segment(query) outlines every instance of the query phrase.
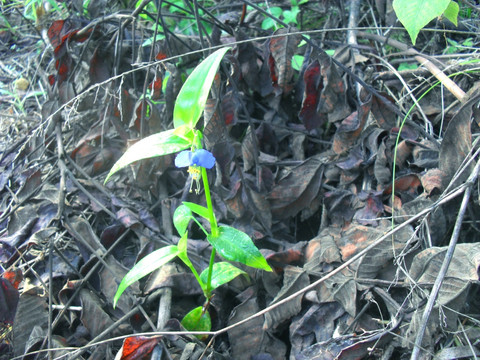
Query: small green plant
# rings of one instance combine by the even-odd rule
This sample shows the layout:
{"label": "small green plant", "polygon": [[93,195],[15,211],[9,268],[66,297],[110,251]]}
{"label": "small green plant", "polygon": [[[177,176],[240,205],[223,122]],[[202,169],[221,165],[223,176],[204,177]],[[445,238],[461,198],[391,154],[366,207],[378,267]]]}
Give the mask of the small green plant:
{"label": "small green plant", "polygon": [[446,40],[448,44],[448,45],[444,51],[444,54],[454,54],[462,51],[463,50],[474,50],[474,43],[472,38],[468,38],[460,42],[458,42],[452,39],[447,38]]}
{"label": "small green plant", "polygon": [[[114,173],[133,162],[147,158],[180,152],[175,159],[175,166],[180,167],[187,167],[191,177],[190,192],[194,189],[196,194],[200,194],[202,180],[207,207],[191,202],[185,202],[176,209],[173,218],[174,225],[180,236],[178,244],[164,247],[149,254],[136,264],[123,278],[114,297],[114,307],[126,288],[141,278],[177,257],[192,271],[202,290],[206,300],[203,306],[195,308],[184,317],[182,323],[187,330],[210,331],[211,325],[208,309],[213,290],[240,275],[246,273],[228,262],[214,262],[217,252],[225,259],[268,271],[272,271],[265,259],[248,235],[232,227],[218,225],[213,209],[207,171],[215,165],[215,157],[202,146],[203,132],[196,127],[203,111],[216,73],[223,57],[230,48],[222,48],[213,53],[195,68],[184,84],[176,100],[173,117],[174,129],[152,135],[138,142],[128,149],[112,168],[105,181],[106,183]],[[194,220],[205,234],[208,241],[213,247],[208,268],[199,273],[190,260],[187,252],[188,224]],[[210,227],[209,231],[197,220],[196,215],[208,220]]]}
{"label": "small green plant", "polygon": [[[280,19],[284,22],[288,24],[294,25],[298,25],[297,17],[300,11],[300,7],[299,6],[309,1],[307,0],[301,0],[299,1],[295,0],[291,0],[291,6],[290,10],[284,10],[280,7],[269,7],[268,12],[275,17]],[[263,20],[261,27],[265,30],[271,29],[275,29],[277,26],[276,22],[272,18],[268,17]]]}

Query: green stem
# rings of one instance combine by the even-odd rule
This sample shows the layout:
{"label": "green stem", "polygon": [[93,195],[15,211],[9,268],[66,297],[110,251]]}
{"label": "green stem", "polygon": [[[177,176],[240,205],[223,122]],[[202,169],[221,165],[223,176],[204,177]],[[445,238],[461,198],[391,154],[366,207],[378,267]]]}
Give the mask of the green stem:
{"label": "green stem", "polygon": [[212,204],[210,191],[207,174],[206,168],[202,167],[201,169],[204,188],[207,207],[207,208],[209,212],[209,220],[211,227],[211,232],[214,237],[218,237],[218,228],[215,216],[213,210],[213,206]]}
{"label": "green stem", "polygon": [[[214,238],[218,236],[218,227],[213,209],[212,203],[206,168],[202,167],[202,176],[204,187],[205,195],[207,206],[209,213],[209,220],[211,228],[211,234]],[[212,248],[211,257],[210,257],[208,274],[206,287],[206,291],[207,299],[210,299],[211,295],[211,282],[213,271],[213,266],[216,252],[214,248]]]}
{"label": "green stem", "polygon": [[199,284],[206,295],[206,293],[207,289],[201,279],[198,273],[192,263],[188,257],[189,256],[185,253],[181,254],[179,254],[179,257],[184,263],[192,272],[196,279]]}

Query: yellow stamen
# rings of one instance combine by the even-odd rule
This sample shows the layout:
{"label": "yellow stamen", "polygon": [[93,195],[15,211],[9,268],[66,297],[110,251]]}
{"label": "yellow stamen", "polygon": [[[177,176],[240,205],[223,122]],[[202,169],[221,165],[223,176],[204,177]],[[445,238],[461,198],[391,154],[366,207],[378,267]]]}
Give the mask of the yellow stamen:
{"label": "yellow stamen", "polygon": [[192,191],[193,183],[195,180],[196,185],[196,189],[195,190],[196,194],[199,194],[200,190],[201,169],[199,166],[193,165],[188,167],[188,173],[190,173],[192,177],[192,181],[190,187],[190,194]]}

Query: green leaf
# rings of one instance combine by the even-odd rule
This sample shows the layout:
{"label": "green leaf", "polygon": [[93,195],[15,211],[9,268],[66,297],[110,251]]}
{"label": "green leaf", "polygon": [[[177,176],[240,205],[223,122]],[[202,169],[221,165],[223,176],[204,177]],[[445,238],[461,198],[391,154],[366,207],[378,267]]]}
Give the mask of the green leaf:
{"label": "green leaf", "polygon": [[180,258],[182,254],[187,254],[187,249],[188,235],[188,231],[186,231],[181,237],[177,245],[178,249],[178,255]]}
{"label": "green leaf", "polygon": [[[208,311],[203,312],[203,306],[198,307],[193,309],[182,319],[181,323],[183,327],[190,331],[211,331],[211,320],[210,315]],[[202,340],[206,339],[209,336],[205,335],[197,336]]]}
{"label": "green leaf", "polygon": [[295,54],[294,56],[293,54],[292,63],[291,61],[292,66],[295,70],[300,71],[302,65],[304,60],[304,56],[302,55]]}
{"label": "green leaf", "polygon": [[297,16],[300,11],[301,10],[297,7],[292,7],[292,10],[285,10],[282,15],[284,19],[284,22],[288,24],[297,24]]}
{"label": "green leaf", "polygon": [[202,206],[195,203],[189,202],[183,202],[183,206],[184,205],[190,209],[191,211],[200,216],[201,216],[206,219],[209,220],[209,216],[210,214],[208,208]]}
{"label": "green leaf", "polygon": [[178,246],[170,245],[157,250],[144,257],[125,275],[120,284],[114,297],[113,307],[115,308],[119,298],[126,288],[145,276],[172,260],[178,255]]}
{"label": "green leaf", "polygon": [[248,235],[243,232],[231,227],[226,226],[222,226],[218,228],[220,234],[216,237],[211,234],[207,237],[208,241],[221,256],[230,261],[236,261],[251,267],[261,269],[268,271],[272,271],[272,270],[263,256]]}
{"label": "green leaf", "polygon": [[210,55],[195,68],[182,87],[177,97],[173,115],[174,127],[176,128],[182,125],[186,125],[193,130],[203,111],[216,73],[223,57],[230,47],[225,47],[216,51]]}
{"label": "green leaf", "polygon": [[180,205],[175,211],[173,217],[173,221],[174,225],[178,232],[180,236],[184,236],[186,232],[188,225],[193,218],[193,216],[192,212],[188,207],[184,205]]}
{"label": "green leaf", "polygon": [[[214,289],[220,286],[229,282],[239,275],[243,274],[249,276],[245,272],[231,264],[227,262],[217,262],[219,263],[214,263],[213,268],[211,282],[211,288]],[[208,267],[200,275],[201,280],[206,284],[208,280]]]}
{"label": "green leaf", "polygon": [[418,65],[415,63],[410,63],[404,62],[399,64],[398,71],[409,70],[414,70],[418,68]]}
{"label": "green leaf", "polygon": [[458,22],[459,6],[457,2],[451,1],[448,6],[443,15],[456,26],[458,26]]}
{"label": "green leaf", "polygon": [[130,147],[114,165],[105,179],[105,184],[113,174],[130,164],[136,161],[148,158],[170,154],[183,150],[191,146],[193,139],[193,132],[190,131],[185,134],[178,134],[174,133],[175,129],[170,130],[151,135],[137,142]]}
{"label": "green leaf", "polygon": [[393,0],[393,7],[398,18],[410,35],[413,45],[415,45],[416,39],[420,30],[436,17],[441,16],[448,7],[451,0]]}
{"label": "green leaf", "polygon": [[[271,28],[275,28],[276,24],[275,20],[269,17],[266,17],[263,21],[261,25],[262,29],[267,30]],[[282,14],[283,10],[282,8],[278,7],[269,7],[268,12],[272,15],[277,18],[280,18]]]}

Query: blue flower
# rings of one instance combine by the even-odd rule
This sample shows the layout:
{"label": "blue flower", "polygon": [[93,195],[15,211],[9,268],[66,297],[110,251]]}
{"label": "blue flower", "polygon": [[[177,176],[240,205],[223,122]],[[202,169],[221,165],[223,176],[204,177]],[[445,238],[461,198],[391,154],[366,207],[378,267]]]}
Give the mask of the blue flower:
{"label": "blue flower", "polygon": [[192,192],[193,183],[195,180],[196,186],[195,192],[199,195],[200,187],[201,171],[201,167],[205,168],[210,169],[214,166],[215,162],[215,157],[208,151],[204,149],[198,149],[194,151],[185,150],[181,152],[176,156],[175,161],[175,166],[180,168],[181,167],[188,167],[188,171],[192,177],[192,181],[190,187],[190,192]]}
{"label": "blue flower", "polygon": [[212,153],[204,149],[199,149],[192,151],[186,150],[182,151],[176,156],[175,161],[175,166],[181,168],[179,167],[195,166],[200,167],[204,167],[210,170],[214,166],[215,162],[215,158]]}

